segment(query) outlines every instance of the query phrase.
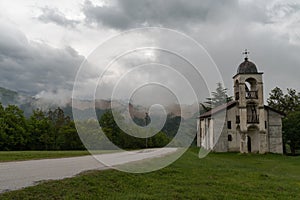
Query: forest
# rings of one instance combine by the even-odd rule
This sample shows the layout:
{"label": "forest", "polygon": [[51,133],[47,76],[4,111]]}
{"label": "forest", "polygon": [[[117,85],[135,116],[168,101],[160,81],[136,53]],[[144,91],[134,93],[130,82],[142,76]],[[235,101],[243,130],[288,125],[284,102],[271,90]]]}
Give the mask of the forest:
{"label": "forest", "polygon": [[[39,109],[33,110],[32,115],[26,118],[22,110],[18,107],[14,105],[9,105],[5,107],[0,103],[0,151],[31,150],[82,150],[86,148],[79,137],[74,122],[70,116],[65,115],[64,111],[59,107],[53,110],[49,110],[46,112]],[[168,134],[161,131],[155,135],[147,139],[147,144],[145,143],[145,139],[131,136],[125,133],[118,127],[110,110],[108,110],[100,117],[98,122],[107,138],[120,148],[131,149],[162,147],[169,143],[170,140],[174,133],[180,122],[177,117],[169,116],[166,124],[163,130],[167,130]],[[82,136],[85,140],[87,138],[92,142],[87,142],[90,144],[95,140],[100,139],[96,135],[88,131]],[[88,146],[87,148],[92,149],[102,148],[104,147]],[[83,121],[78,123],[79,125],[85,123],[92,123],[88,121]]]}

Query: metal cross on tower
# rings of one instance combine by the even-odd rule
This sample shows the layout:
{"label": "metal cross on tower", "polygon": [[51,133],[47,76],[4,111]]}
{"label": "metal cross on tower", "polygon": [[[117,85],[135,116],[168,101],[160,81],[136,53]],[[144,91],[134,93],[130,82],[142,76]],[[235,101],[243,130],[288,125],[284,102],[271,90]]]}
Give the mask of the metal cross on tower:
{"label": "metal cross on tower", "polygon": [[248,56],[250,53],[246,48],[245,51],[241,54],[245,55],[245,58],[248,58]]}

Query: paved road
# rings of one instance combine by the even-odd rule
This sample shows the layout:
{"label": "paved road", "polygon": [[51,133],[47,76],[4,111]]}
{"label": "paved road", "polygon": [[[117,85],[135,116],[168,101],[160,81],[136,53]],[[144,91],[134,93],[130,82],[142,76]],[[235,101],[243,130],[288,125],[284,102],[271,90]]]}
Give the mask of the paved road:
{"label": "paved road", "polygon": [[[54,159],[32,160],[28,161],[8,162],[0,163],[0,193],[11,190],[19,189],[25,187],[34,185],[43,180],[48,180],[61,179],[74,176],[79,173],[84,171],[91,170],[103,170],[109,168],[99,162],[91,156],[81,156],[79,157],[64,158]],[[178,149],[174,148],[164,148],[163,150],[153,149],[126,152],[122,152],[106,154],[97,155],[100,159],[100,160],[113,166],[115,165],[119,165],[135,161],[143,160],[144,159],[157,157],[175,152]]]}

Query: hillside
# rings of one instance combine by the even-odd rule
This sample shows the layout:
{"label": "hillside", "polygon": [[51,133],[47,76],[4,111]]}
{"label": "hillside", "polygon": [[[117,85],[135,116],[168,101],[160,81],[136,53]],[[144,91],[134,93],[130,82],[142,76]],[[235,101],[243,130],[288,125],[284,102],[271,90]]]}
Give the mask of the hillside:
{"label": "hillside", "polygon": [[19,104],[19,103],[21,99],[19,98],[19,94],[17,92],[10,90],[0,87],[0,102],[5,106],[9,104]]}

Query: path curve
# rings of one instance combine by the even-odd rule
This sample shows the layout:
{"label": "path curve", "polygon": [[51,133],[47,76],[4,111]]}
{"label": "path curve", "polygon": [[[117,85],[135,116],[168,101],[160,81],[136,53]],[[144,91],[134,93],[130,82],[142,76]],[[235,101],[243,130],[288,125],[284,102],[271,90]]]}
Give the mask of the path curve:
{"label": "path curve", "polygon": [[[0,194],[7,191],[20,189],[29,186],[36,185],[39,181],[48,180],[56,180],[74,176],[84,171],[93,170],[102,170],[110,168],[96,160],[93,156],[89,155],[89,156],[72,157],[66,158],[51,159],[33,160],[12,162],[8,162],[0,163]],[[105,163],[110,163],[114,166],[136,161],[158,157],[172,153],[176,151],[176,148],[163,148],[161,149],[152,149],[122,152],[113,153],[96,155],[101,160],[105,160]]]}

